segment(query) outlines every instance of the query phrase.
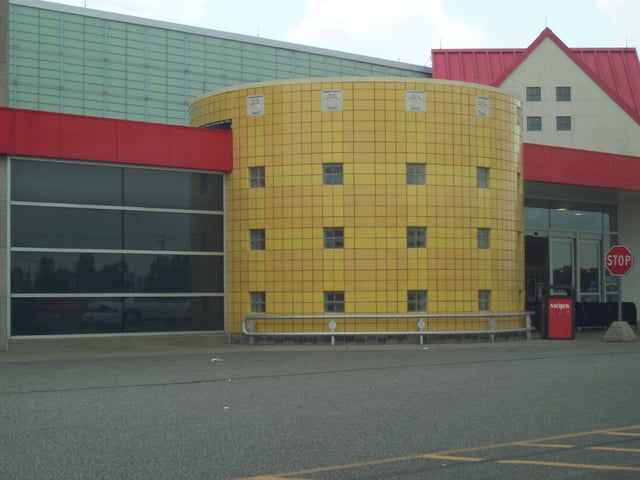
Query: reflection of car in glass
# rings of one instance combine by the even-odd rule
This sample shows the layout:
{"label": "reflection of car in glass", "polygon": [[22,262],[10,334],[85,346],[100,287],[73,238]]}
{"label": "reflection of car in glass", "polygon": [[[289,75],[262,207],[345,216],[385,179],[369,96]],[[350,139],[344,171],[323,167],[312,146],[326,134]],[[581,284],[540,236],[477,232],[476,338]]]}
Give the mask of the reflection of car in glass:
{"label": "reflection of car in glass", "polygon": [[85,312],[82,317],[83,321],[102,323],[120,323],[124,320],[125,324],[135,324],[141,321],[186,320],[190,314],[190,302],[183,299],[167,297],[169,298],[128,298],[123,301],[105,300],[88,304]]}
{"label": "reflection of car in glass", "polygon": [[33,320],[38,326],[38,330],[42,330],[47,333],[53,334],[72,333],[76,333],[77,322],[82,316],[84,309],[83,303],[73,299],[57,298],[51,298],[36,302]]}

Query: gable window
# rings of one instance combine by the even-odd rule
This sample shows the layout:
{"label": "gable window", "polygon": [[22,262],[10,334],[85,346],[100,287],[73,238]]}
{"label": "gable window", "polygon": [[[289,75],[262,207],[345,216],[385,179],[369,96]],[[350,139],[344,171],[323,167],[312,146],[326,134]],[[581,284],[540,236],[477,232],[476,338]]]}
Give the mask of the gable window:
{"label": "gable window", "polygon": [[407,164],[406,171],[406,181],[407,185],[425,185],[425,164],[411,164]]}
{"label": "gable window", "polygon": [[561,87],[556,87],[556,101],[571,101],[571,87],[565,86],[559,86]]}
{"label": "gable window", "polygon": [[407,292],[407,312],[422,312],[427,311],[427,292],[423,290],[411,290]]}
{"label": "gable window", "polygon": [[324,292],[324,311],[328,313],[339,312],[345,312],[345,296],[343,291],[330,291],[328,292]]}
{"label": "gable window", "polygon": [[489,176],[489,168],[483,167],[477,167],[477,187],[480,188],[488,188]]}
{"label": "gable window", "polygon": [[324,228],[324,248],[331,249],[339,249],[344,248],[344,228]]}
{"label": "gable window", "polygon": [[571,116],[557,116],[556,119],[556,130],[561,131],[568,131],[572,130],[571,120]]}
{"label": "gable window", "polygon": [[407,227],[407,248],[426,248],[426,227]]}
{"label": "gable window", "polygon": [[323,165],[323,185],[343,185],[343,163],[328,163]]}
{"label": "gable window", "polygon": [[261,188],[265,187],[265,169],[262,165],[258,167],[250,167],[249,170],[250,188]]}
{"label": "gable window", "polygon": [[529,101],[541,101],[541,87],[537,86],[533,86],[531,87],[526,87],[526,100]]}
{"label": "gable window", "polygon": [[538,116],[527,116],[526,121],[527,119],[527,131],[538,131],[542,130],[542,117]]}
{"label": "gable window", "polygon": [[250,231],[250,250],[265,250],[266,243],[265,234],[265,229],[254,229]]}

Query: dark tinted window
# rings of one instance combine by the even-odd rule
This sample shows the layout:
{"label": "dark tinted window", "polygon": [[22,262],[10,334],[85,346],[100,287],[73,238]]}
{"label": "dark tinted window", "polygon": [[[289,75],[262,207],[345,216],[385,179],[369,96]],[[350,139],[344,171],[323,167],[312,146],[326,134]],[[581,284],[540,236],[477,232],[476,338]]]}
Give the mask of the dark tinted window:
{"label": "dark tinted window", "polygon": [[122,292],[125,270],[122,263],[123,257],[119,254],[40,252],[14,252],[11,256],[11,293],[52,293]]}
{"label": "dark tinted window", "polygon": [[121,211],[93,210],[68,208],[13,206],[11,210],[12,214],[11,237],[12,245],[16,247],[78,248],[118,249],[122,247]]}
{"label": "dark tinted window", "polygon": [[77,163],[46,162],[23,160],[14,160],[12,164],[12,200],[54,203],[67,203],[93,205],[119,205],[158,208],[167,208],[222,211],[223,206],[223,178],[221,174],[194,173],[148,169],[99,166]]}
{"label": "dark tinted window", "polygon": [[129,255],[124,255],[124,264],[127,270],[127,276],[130,280],[127,284],[128,290],[125,291],[150,293],[161,292],[178,292],[201,293],[213,292],[220,293],[224,292],[224,279],[223,256],[154,255]]}
{"label": "dark tinted window", "polygon": [[151,255],[88,253],[35,252],[14,252],[11,256],[11,293],[82,293],[117,292],[156,293],[160,292],[191,293],[223,292],[224,288],[223,256]]}
{"label": "dark tinted window", "polygon": [[13,160],[12,165],[11,179],[12,187],[12,200],[25,201],[83,204],[119,205],[122,201],[122,194],[121,181],[122,169],[118,168],[71,163],[45,162],[22,160]]}
{"label": "dark tinted window", "polygon": [[[199,251],[206,249],[205,251],[223,251],[223,215],[208,215],[134,211],[126,211],[124,215],[124,249],[145,250]],[[206,234],[207,241],[202,241],[202,234]]]}
{"label": "dark tinted window", "polygon": [[222,176],[218,174],[188,173],[183,172],[130,168],[124,170],[124,205],[155,208],[168,208],[206,210],[222,210]]}
{"label": "dark tinted window", "polygon": [[224,330],[224,299],[220,297],[169,297],[165,297],[91,298],[12,298],[11,303],[11,335],[76,334],[135,332]]}

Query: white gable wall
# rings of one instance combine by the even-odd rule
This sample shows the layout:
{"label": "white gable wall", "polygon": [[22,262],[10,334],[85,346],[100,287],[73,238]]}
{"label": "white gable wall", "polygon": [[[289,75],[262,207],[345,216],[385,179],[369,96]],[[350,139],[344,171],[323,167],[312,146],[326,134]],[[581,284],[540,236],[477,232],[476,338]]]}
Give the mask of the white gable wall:
{"label": "white gable wall", "polygon": [[[524,141],[528,143],[539,144],[636,156],[640,155],[640,125],[625,111],[561,49],[551,40],[546,38],[503,83],[500,88],[521,99],[523,104]],[[541,86],[541,102],[526,102],[526,86]],[[526,131],[526,116],[542,116],[542,131]],[[571,102],[556,102],[556,90],[558,86],[571,86]],[[556,131],[556,116],[571,116],[571,131]]]}

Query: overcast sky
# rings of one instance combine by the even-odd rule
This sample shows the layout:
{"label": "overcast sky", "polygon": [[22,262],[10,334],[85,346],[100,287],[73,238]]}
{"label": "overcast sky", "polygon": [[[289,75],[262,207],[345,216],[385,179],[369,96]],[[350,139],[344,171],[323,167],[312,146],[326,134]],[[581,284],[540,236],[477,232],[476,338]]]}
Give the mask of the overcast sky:
{"label": "overcast sky", "polygon": [[60,3],[248,35],[422,65],[430,65],[430,51],[434,48],[526,48],[547,25],[568,47],[627,47],[640,48],[640,0],[54,0]]}

